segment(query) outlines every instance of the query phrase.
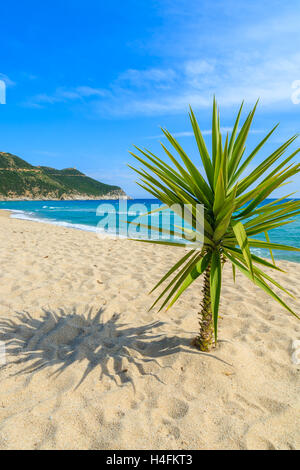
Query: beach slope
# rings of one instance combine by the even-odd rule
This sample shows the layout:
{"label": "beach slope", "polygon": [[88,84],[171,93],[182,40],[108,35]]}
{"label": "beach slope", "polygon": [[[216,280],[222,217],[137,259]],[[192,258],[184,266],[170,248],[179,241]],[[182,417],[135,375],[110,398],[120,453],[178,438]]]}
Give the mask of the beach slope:
{"label": "beach slope", "polygon": [[[0,449],[300,449],[300,424],[299,365],[292,364],[292,341],[300,338],[300,322],[282,309],[263,292],[239,275],[234,285],[229,267],[225,266],[218,348],[209,354],[200,353],[189,344],[197,330],[197,314],[202,284],[196,282],[171,310],[159,312],[147,310],[155,298],[146,294],[180,255],[181,251],[125,240],[100,239],[93,233],[10,218],[0,217],[0,339],[6,346],[6,363],[0,364]],[[300,290],[300,264],[279,262],[288,269],[288,274],[279,274],[275,277],[298,298]],[[300,301],[283,296],[299,314]]]}

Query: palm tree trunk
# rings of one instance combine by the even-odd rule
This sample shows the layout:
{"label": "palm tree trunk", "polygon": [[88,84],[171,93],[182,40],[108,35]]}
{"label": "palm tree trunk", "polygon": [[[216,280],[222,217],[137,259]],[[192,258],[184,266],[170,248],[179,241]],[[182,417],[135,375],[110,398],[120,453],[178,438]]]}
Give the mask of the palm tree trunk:
{"label": "palm tree trunk", "polygon": [[202,290],[203,298],[201,305],[201,310],[199,313],[200,318],[199,321],[200,328],[199,337],[198,335],[192,343],[202,351],[210,351],[213,345],[214,340],[213,317],[212,319],[211,301],[210,278],[210,267],[209,265],[204,273],[204,279],[203,286]]}

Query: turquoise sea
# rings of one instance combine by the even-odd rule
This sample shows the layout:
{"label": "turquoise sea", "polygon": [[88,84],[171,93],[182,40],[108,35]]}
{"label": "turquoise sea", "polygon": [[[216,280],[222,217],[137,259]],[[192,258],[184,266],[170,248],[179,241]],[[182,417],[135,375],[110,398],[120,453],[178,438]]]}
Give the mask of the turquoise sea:
{"label": "turquoise sea", "polygon": [[[138,214],[144,214],[160,206],[160,201],[153,199],[133,199],[135,200],[123,201],[119,207],[119,201],[112,200],[90,201],[18,201],[0,202],[0,209],[8,209],[12,211],[12,217],[22,219],[32,220],[38,222],[49,223],[82,230],[98,232],[102,232],[108,235],[115,235],[116,231],[120,236],[126,236],[127,223],[125,221],[132,221],[136,218]],[[294,222],[281,228],[274,229],[270,233],[271,242],[282,243],[292,245],[300,248],[300,216],[297,216]],[[180,225],[181,220],[175,215],[170,213],[163,216],[161,212],[157,212],[152,215],[152,222],[154,226],[164,227],[170,219],[171,226]],[[291,261],[300,262],[300,253],[278,251],[275,256],[279,259],[286,259]],[[253,251],[258,254],[266,257],[270,257],[269,252],[261,249],[254,249]],[[146,224],[148,215],[144,217]],[[142,229],[139,236],[143,236]],[[132,230],[136,230],[135,225]]]}

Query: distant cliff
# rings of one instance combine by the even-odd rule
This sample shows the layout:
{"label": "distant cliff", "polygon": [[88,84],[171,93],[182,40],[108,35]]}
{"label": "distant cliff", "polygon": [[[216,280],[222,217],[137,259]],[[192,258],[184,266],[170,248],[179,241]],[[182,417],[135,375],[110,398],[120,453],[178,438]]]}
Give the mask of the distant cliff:
{"label": "distant cliff", "polygon": [[114,186],[102,183],[87,176],[74,168],[67,168],[62,170],[58,170],[54,168],[42,166],[33,166],[22,159],[9,153],[0,152],[0,200],[42,200],[105,199],[110,199],[127,198],[126,193],[118,186]]}

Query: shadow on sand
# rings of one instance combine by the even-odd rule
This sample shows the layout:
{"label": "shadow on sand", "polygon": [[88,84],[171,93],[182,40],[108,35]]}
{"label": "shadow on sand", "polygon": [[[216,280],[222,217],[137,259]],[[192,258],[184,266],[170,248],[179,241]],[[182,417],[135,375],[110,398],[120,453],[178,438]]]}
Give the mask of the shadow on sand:
{"label": "shadow on sand", "polygon": [[18,313],[14,319],[0,319],[0,339],[6,343],[10,363],[25,365],[17,374],[27,373],[32,375],[43,368],[57,366],[52,375],[56,376],[60,374],[68,367],[77,362],[87,361],[86,369],[76,388],[81,385],[91,371],[98,366],[100,371],[100,381],[105,374],[118,384],[133,382],[127,372],[126,364],[135,367],[141,375],[153,375],[157,380],[161,381],[156,375],[145,370],[145,365],[151,361],[161,366],[157,359],[183,351],[193,354],[202,354],[191,346],[189,338],[181,338],[177,336],[169,336],[156,330],[165,324],[161,322],[154,322],[145,326],[133,327],[118,322],[120,316],[116,314],[109,320],[103,323],[102,317],[103,311],[102,307],[95,315],[92,308],[84,314],[78,314],[75,309],[69,313],[61,309],[55,312],[43,309],[43,315],[39,318],[34,318],[27,312]]}

